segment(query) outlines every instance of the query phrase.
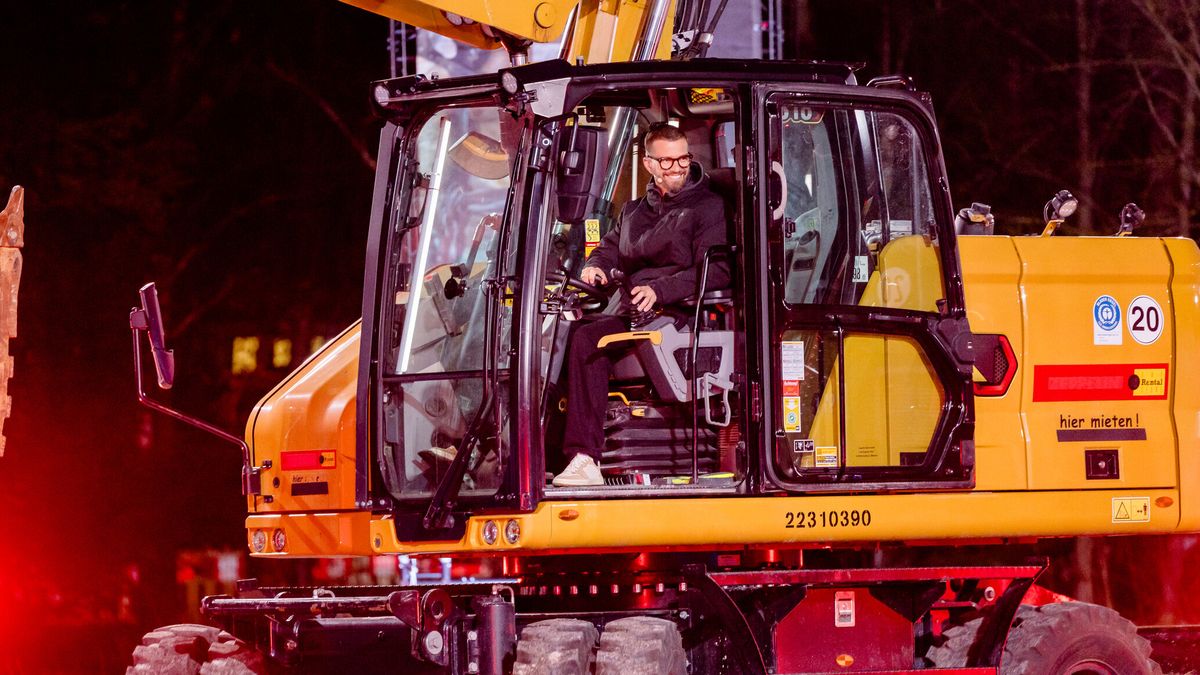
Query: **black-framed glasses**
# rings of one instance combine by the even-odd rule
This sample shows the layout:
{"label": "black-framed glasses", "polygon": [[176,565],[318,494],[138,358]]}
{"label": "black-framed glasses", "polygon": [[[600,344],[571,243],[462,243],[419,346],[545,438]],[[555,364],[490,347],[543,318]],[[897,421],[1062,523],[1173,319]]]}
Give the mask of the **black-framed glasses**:
{"label": "black-framed glasses", "polygon": [[677,163],[680,168],[688,168],[694,156],[690,153],[679,157],[662,157],[662,158],[646,155],[646,159],[657,161],[661,169],[668,170],[672,168]]}

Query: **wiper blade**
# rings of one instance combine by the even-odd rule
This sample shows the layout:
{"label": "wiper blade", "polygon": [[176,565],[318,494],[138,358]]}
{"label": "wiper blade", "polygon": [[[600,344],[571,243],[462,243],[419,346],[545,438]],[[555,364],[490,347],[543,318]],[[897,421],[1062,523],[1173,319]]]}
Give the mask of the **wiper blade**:
{"label": "wiper blade", "polygon": [[[495,394],[498,384],[498,373],[495,367],[498,357],[496,350],[497,345],[494,307],[497,293],[492,292],[486,304],[484,322],[486,327],[485,340],[484,391],[483,401],[476,412],[461,443],[461,447],[436,488],[425,513],[422,523],[425,530],[442,529],[452,526],[452,512],[458,498],[468,467],[469,458],[481,439],[481,430],[487,428],[484,423],[492,413],[496,398]],[[481,462],[484,456],[481,452]]]}
{"label": "wiper blade", "polygon": [[480,440],[479,430],[493,403],[494,397],[490,392],[495,388],[489,387],[489,393],[487,398],[478,410],[461,443],[461,447],[436,488],[423,518],[422,525],[426,530],[445,529],[453,526],[452,512],[458,498],[467,470],[469,458]]}

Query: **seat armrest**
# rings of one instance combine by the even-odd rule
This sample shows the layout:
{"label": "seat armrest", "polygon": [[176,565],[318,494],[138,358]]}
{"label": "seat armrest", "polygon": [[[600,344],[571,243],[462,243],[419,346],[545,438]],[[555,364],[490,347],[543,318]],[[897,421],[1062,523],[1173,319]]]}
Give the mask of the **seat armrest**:
{"label": "seat armrest", "polygon": [[[732,289],[721,289],[719,290],[712,290],[705,293],[701,299],[701,306],[730,304],[732,300]],[[689,307],[694,307],[696,304],[696,296],[691,296],[683,301],[682,304]]]}

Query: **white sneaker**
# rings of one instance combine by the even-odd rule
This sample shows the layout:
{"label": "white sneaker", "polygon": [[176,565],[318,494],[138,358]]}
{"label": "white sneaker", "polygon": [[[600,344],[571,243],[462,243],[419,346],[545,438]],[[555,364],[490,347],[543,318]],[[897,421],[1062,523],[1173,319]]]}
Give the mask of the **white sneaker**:
{"label": "white sneaker", "polygon": [[604,486],[604,481],[599,466],[591,457],[580,452],[574,456],[566,468],[552,480],[552,484],[557,487]]}

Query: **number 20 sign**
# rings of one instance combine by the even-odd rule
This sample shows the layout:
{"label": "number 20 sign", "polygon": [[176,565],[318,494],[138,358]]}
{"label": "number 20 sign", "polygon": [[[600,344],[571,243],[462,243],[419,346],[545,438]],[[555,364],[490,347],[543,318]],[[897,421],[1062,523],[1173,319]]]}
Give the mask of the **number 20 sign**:
{"label": "number 20 sign", "polygon": [[1158,340],[1162,333],[1164,322],[1164,316],[1161,308],[1157,301],[1151,297],[1143,295],[1135,298],[1129,304],[1126,314],[1126,324],[1131,337],[1137,342],[1144,345],[1149,345]]}

